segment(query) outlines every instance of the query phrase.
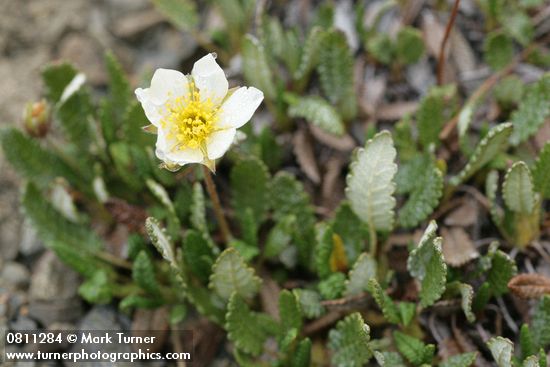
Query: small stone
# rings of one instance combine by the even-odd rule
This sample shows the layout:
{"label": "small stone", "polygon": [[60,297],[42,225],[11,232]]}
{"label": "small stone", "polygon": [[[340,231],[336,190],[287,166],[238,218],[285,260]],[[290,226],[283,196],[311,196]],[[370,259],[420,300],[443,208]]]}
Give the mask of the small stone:
{"label": "small stone", "polygon": [[86,74],[88,80],[91,84],[96,85],[104,84],[106,82],[107,78],[104,68],[103,54],[100,50],[100,47],[94,39],[85,35],[77,33],[70,33],[61,40],[59,48],[59,58],[69,61],[75,65],[77,69]]}
{"label": "small stone", "polygon": [[13,289],[26,289],[29,283],[30,276],[29,272],[26,267],[21,264],[14,262],[8,262],[4,264],[4,265],[2,270],[0,274],[0,284],[8,288]]}
{"label": "small stone", "polygon": [[24,220],[21,230],[21,239],[19,249],[20,253],[25,256],[29,256],[37,253],[44,248],[43,242],[38,238],[36,231],[28,220]]}

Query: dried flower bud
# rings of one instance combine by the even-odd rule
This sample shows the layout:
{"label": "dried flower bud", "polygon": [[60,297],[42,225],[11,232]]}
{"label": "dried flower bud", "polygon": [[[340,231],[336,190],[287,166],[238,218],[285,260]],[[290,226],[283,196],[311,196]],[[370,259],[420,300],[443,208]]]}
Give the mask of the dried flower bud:
{"label": "dried flower bud", "polygon": [[50,108],[49,104],[44,100],[40,100],[42,101],[31,103],[29,102],[26,106],[24,112],[23,120],[25,129],[28,134],[34,137],[40,138],[45,136],[49,129],[51,121]]}

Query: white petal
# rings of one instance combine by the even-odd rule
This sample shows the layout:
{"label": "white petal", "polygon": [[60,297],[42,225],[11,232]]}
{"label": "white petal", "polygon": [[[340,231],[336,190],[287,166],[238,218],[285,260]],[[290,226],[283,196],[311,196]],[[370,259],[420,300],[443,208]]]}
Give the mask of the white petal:
{"label": "white petal", "polygon": [[229,148],[233,142],[236,134],[236,129],[230,128],[231,129],[221,130],[212,134],[209,138],[207,142],[207,147],[208,159],[213,160],[220,158]]}
{"label": "white petal", "polygon": [[200,92],[201,100],[203,101],[209,98],[216,104],[220,104],[227,93],[228,89],[228,83],[224,71],[216,62],[212,54],[208,54],[195,62],[192,72],[192,75],[196,86]]}
{"label": "white petal", "polygon": [[149,88],[145,89],[139,88],[134,91],[138,100],[141,104],[147,118],[153,125],[158,127],[162,118],[161,109],[151,101],[149,94],[150,92]]}
{"label": "white petal", "polygon": [[198,163],[203,161],[204,156],[200,150],[201,149],[185,149],[183,150],[175,149],[177,143],[175,139],[168,139],[166,132],[162,129],[158,129],[158,132],[156,146],[156,156],[163,161],[170,164],[175,164],[184,165],[190,163]]}
{"label": "white petal", "polygon": [[229,128],[239,128],[250,120],[253,114],[263,100],[263,93],[259,90],[253,87],[241,87],[234,92],[223,104],[220,109],[218,127],[222,129]]}
{"label": "white petal", "polygon": [[188,91],[188,81],[186,76],[180,72],[175,70],[159,68],[155,72],[151,81],[151,86],[149,89],[149,100],[156,105],[163,105],[167,100],[187,95]]}

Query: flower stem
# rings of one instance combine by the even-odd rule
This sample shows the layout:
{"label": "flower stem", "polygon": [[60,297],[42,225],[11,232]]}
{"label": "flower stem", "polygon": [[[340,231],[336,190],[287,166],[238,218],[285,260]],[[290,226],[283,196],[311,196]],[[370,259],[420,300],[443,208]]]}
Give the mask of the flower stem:
{"label": "flower stem", "polygon": [[206,186],[209,195],[212,201],[214,212],[220,227],[221,232],[223,240],[226,244],[233,237],[228,224],[224,215],[223,211],[214,181],[213,181],[211,173],[207,167],[203,165],[203,169]]}

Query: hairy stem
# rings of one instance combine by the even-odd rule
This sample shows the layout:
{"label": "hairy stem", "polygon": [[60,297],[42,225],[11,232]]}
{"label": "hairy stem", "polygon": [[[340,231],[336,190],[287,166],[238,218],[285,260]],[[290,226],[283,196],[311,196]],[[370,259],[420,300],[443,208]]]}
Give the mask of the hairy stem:
{"label": "hairy stem", "polygon": [[233,237],[228,224],[224,215],[220,200],[217,192],[215,184],[212,178],[212,174],[206,166],[203,166],[203,169],[206,186],[209,195],[212,201],[214,212],[220,227],[220,229],[224,243],[228,243],[229,240]]}

